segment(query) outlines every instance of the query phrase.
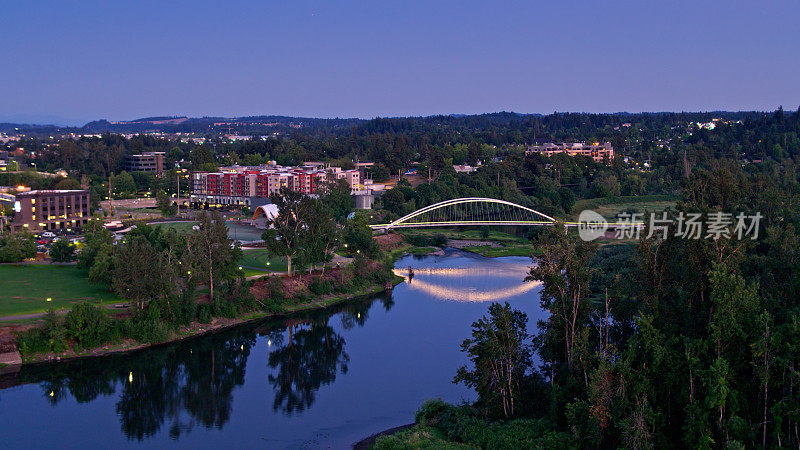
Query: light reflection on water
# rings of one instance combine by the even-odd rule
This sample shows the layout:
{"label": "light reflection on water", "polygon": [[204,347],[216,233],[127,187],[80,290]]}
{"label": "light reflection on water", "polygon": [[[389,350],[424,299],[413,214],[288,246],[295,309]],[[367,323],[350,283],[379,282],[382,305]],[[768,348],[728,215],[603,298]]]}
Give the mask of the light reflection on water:
{"label": "light reflection on water", "polygon": [[415,275],[410,282],[400,284],[390,293],[329,310],[267,320],[219,333],[130,354],[52,366],[24,367],[20,373],[0,376],[1,448],[49,447],[189,447],[346,448],[359,439],[376,432],[413,421],[413,413],[424,400],[439,397],[452,402],[474,399],[474,391],[450,382],[458,367],[467,362],[458,345],[470,334],[470,324],[486,313],[488,300],[506,301],[529,314],[531,331],[536,320],[546,318],[539,306],[537,284],[522,282],[531,262],[526,258],[489,259],[450,250],[444,256],[400,258],[396,266],[400,276],[412,265]]}

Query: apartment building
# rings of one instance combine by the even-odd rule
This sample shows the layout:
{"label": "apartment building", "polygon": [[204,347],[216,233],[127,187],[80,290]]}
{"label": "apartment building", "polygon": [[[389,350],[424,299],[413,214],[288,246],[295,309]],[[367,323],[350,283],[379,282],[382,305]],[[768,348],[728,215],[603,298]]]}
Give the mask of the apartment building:
{"label": "apartment building", "polygon": [[614,150],[610,142],[588,144],[584,142],[576,143],[546,143],[539,145],[533,145],[528,147],[526,154],[538,153],[546,156],[550,156],[560,153],[565,153],[571,156],[575,156],[579,155],[591,157],[595,161],[601,163],[605,162],[609,164],[612,162],[614,155]]}
{"label": "apartment building", "polygon": [[197,205],[203,204],[218,205],[234,205],[251,206],[264,203],[256,199],[264,199],[274,194],[278,194],[284,188],[310,195],[316,194],[320,186],[330,179],[345,179],[353,192],[359,189],[361,177],[357,170],[343,170],[337,167],[308,166],[300,167],[287,167],[271,164],[266,166],[234,166],[220,168],[219,172],[192,172],[190,202]]}
{"label": "apartment building", "polygon": [[125,170],[129,172],[155,172],[159,178],[163,175],[165,168],[164,152],[144,152],[146,153],[139,154],[127,155],[125,159]]}
{"label": "apartment building", "polygon": [[91,218],[89,192],[88,190],[34,190],[17,194],[14,205],[15,214],[11,227],[16,230],[40,231],[62,229],[81,228]]}

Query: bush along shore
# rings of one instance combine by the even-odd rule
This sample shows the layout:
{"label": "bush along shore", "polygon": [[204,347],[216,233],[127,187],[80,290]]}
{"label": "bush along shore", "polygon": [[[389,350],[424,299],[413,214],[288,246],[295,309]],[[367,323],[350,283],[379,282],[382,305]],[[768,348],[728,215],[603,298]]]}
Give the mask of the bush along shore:
{"label": "bush along shore", "polygon": [[390,260],[381,262],[360,257],[345,267],[289,276],[273,276],[255,280],[240,278],[227,280],[215,294],[213,300],[190,284],[179,296],[160,298],[150,302],[147,308],[120,315],[110,315],[103,308],[87,303],[79,303],[63,317],[51,311],[46,315],[41,326],[17,334],[17,346],[24,363],[56,361],[136,350],[151,346],[180,340],[263,318],[325,307],[385,291],[398,282],[392,273]]}

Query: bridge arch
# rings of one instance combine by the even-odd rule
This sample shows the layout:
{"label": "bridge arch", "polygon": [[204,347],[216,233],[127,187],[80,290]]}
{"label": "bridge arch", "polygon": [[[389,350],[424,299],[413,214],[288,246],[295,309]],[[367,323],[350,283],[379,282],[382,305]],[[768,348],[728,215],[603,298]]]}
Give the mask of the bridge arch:
{"label": "bridge arch", "polygon": [[470,197],[447,200],[424,207],[387,224],[371,225],[374,230],[387,230],[395,228],[451,226],[474,225],[551,225],[555,223],[556,219],[533,209],[508,201],[497,199],[477,197]]}

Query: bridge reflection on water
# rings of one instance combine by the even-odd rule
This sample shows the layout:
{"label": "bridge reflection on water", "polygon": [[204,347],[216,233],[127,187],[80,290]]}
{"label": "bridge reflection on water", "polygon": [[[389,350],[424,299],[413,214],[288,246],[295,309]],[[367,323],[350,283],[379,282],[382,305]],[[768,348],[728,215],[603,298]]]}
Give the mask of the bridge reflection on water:
{"label": "bridge reflection on water", "polygon": [[[415,268],[411,267],[393,269],[396,275],[403,277],[409,288],[413,290],[419,290],[438,299],[463,302],[485,302],[498,301],[529,292],[541,285],[540,281],[525,282],[524,278],[528,273],[528,267],[517,265],[502,265],[495,267]],[[470,280],[481,280],[476,283],[470,283]]]}

